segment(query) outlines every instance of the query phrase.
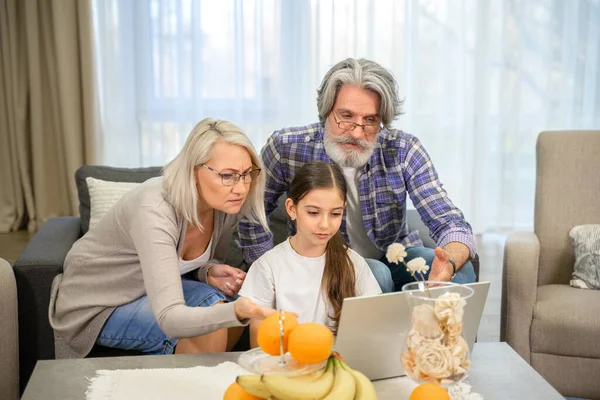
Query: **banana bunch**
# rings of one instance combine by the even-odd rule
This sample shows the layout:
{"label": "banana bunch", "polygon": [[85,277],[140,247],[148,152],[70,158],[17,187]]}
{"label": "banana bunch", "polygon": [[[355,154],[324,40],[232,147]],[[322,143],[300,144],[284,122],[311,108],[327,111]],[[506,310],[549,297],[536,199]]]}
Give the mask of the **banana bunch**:
{"label": "banana bunch", "polygon": [[324,368],[306,375],[295,377],[289,377],[277,375],[242,375],[237,377],[237,382],[247,392],[255,396],[265,399],[288,400],[328,400],[332,399],[339,400],[374,400],[378,398],[371,382],[363,373],[351,369],[337,354],[329,358]]}

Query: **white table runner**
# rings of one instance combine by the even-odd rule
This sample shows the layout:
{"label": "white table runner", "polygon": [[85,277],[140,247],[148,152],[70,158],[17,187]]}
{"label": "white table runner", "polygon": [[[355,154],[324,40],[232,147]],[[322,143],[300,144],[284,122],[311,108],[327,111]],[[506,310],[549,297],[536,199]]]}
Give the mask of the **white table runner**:
{"label": "white table runner", "polygon": [[250,373],[234,362],[226,362],[213,367],[205,367],[201,366],[190,368],[101,370],[96,371],[96,376],[90,379],[90,383],[86,392],[86,400],[133,400],[137,399],[154,400],[162,400],[166,399],[173,400],[214,400],[222,400],[226,388],[235,380],[238,375]]}
{"label": "white table runner", "polygon": [[[190,368],[142,369],[98,370],[95,377],[91,378],[86,394],[86,400],[134,400],[138,399],[151,400],[200,400],[222,400],[225,390],[238,376],[249,372],[234,362],[225,362],[213,367],[207,367],[201,366]],[[379,394],[396,395],[400,398],[408,398],[416,384],[406,377],[394,379],[377,381],[374,384]],[[449,392],[453,400],[482,400],[479,394],[471,392],[471,388],[468,383],[464,382],[450,388]]]}

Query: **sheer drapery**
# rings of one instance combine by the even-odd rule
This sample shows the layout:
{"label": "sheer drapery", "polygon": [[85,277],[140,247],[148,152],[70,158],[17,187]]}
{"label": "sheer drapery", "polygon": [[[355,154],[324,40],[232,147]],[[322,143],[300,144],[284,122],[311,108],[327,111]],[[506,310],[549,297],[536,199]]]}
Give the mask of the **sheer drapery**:
{"label": "sheer drapery", "polygon": [[461,207],[476,231],[532,226],[535,169],[535,139],[540,130],[600,127],[600,0],[503,0],[408,0],[400,1],[350,0],[346,1],[204,0],[96,0],[94,11],[98,59],[104,151],[102,162],[116,166],[163,165],[178,152],[194,123],[207,116],[232,120],[248,133],[259,150],[274,129],[316,122],[316,89],[329,67],[346,57],[369,58],[390,69],[398,80],[406,111],[394,126],[416,135],[424,142],[452,199]]}

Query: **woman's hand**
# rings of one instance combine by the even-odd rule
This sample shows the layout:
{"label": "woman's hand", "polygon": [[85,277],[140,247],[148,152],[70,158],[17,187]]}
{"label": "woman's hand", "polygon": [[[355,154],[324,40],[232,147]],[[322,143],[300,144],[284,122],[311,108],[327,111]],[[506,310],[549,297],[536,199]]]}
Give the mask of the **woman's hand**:
{"label": "woman's hand", "polygon": [[255,319],[263,319],[272,314],[276,312],[276,310],[269,308],[261,307],[256,304],[248,298],[244,297],[239,297],[234,303],[234,310],[239,320],[248,319],[246,318]]}
{"label": "woman's hand", "polygon": [[240,289],[246,275],[246,273],[239,269],[225,264],[215,264],[210,267],[207,276],[207,283],[212,286],[218,289],[229,296],[234,296]]}

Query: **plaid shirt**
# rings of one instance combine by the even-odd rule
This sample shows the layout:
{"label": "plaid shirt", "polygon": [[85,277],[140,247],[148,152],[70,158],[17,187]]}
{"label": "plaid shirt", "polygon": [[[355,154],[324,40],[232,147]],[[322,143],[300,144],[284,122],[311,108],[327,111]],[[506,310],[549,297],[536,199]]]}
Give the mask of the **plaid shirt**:
{"label": "plaid shirt", "polygon": [[[466,222],[462,213],[451,201],[444,190],[428,154],[417,138],[401,131],[384,129],[378,135],[373,155],[360,173],[359,184],[360,205],[367,234],[376,247],[384,252],[391,243],[399,242],[407,247],[423,245],[417,231],[409,232],[406,220],[406,198],[408,194],[436,243],[441,247],[451,242],[461,242],[469,248],[471,259],[476,255],[475,242],[470,225]],[[308,126],[283,129],[274,133],[260,152],[266,175],[265,208],[267,216],[276,208],[279,197],[287,191],[297,169],[307,162],[317,160],[332,162],[325,151],[323,140],[324,130],[319,122]],[[243,219],[237,227],[245,261],[251,263],[273,247],[272,234],[265,232],[261,226]],[[346,242],[350,244],[346,228],[346,215],[344,214],[340,230]],[[287,227],[290,234],[294,234],[294,225],[290,222]]]}

